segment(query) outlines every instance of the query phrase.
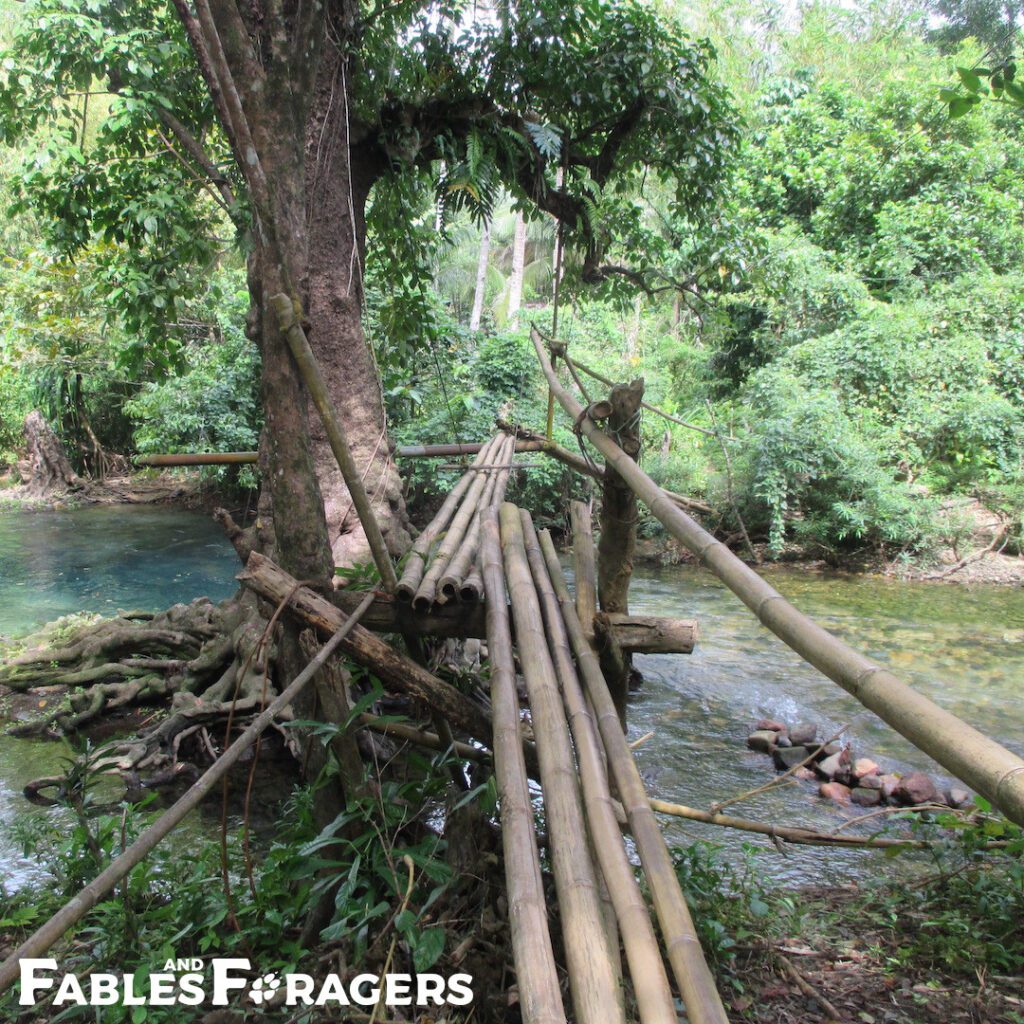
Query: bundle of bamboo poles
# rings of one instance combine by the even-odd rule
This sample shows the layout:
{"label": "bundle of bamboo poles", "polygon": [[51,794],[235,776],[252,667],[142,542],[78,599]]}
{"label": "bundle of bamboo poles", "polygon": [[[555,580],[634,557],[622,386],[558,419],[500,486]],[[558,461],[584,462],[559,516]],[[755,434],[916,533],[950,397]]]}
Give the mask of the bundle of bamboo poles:
{"label": "bundle of bamboo poles", "polygon": [[[690,1020],[698,1024],[725,1024],[727,1019],[629,747],[622,732],[612,698],[569,594],[549,535],[536,533],[529,514],[508,503],[484,513],[482,553],[486,589],[494,735],[494,760],[502,822],[514,960],[525,1024],[564,1024],[566,1017],[552,949],[564,948],[574,1017],[582,1024],[622,1024],[626,1016],[621,993],[620,937],[641,1024],[675,1024],[678,1018],[656,930],[623,842],[611,793],[612,781],[623,801],[655,909],[666,955]],[[551,865],[558,902],[563,942],[552,943],[521,741],[521,728],[512,643],[513,625],[537,751]]]}
{"label": "bundle of bamboo poles", "polygon": [[456,599],[468,602],[479,601],[484,589],[479,563],[482,515],[486,509],[500,505],[504,498],[516,445],[515,437],[500,432],[481,447],[470,467],[450,491],[437,514],[418,537],[407,558],[396,592],[399,600],[413,605],[416,611],[423,612]]}

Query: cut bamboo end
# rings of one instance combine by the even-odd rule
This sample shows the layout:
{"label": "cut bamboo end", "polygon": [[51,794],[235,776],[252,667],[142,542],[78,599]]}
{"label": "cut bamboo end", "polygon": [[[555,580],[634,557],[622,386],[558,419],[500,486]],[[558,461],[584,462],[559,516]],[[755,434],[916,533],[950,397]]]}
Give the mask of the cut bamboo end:
{"label": "cut bamboo end", "polygon": [[480,601],[483,591],[483,582],[478,570],[474,569],[467,577],[459,591],[459,595],[461,600],[466,603],[475,603]]}

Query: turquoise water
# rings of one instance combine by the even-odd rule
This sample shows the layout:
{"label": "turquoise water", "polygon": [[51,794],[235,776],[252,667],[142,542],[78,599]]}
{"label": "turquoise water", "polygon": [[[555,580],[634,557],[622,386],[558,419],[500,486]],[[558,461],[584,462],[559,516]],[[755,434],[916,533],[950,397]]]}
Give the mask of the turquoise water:
{"label": "turquoise water", "polygon": [[89,508],[71,512],[12,513],[0,515],[0,635],[18,636],[60,616],[80,611],[114,614],[119,608],[155,610],[203,595],[219,600],[230,595],[235,588],[233,576],[240,569],[237,557],[218,526],[206,515],[166,507],[114,506]]}
{"label": "turquoise water", "polygon": [[[166,507],[118,506],[89,508],[71,512],[10,513],[0,515],[0,636],[21,636],[60,616],[82,611],[113,614],[120,610],[157,610],[204,595],[218,601],[233,594],[237,585],[232,578],[240,569],[238,558],[218,526],[207,516]],[[22,853],[16,838],[17,820],[28,813],[39,813],[20,794],[25,784],[37,778],[59,772],[70,751],[65,744],[12,738],[0,733],[0,879],[12,887],[38,873],[37,865]]]}
{"label": "turquoise water", "polygon": [[[638,657],[647,683],[630,701],[630,738],[655,733],[636,753],[652,795],[701,808],[764,783],[775,775],[767,757],[746,751],[745,736],[759,717],[816,722],[828,736],[846,724],[857,754],[872,757],[886,769],[932,771],[939,781],[949,782],[942,770],[773,637],[710,574],[688,567],[638,570],[631,596],[633,612],[698,618],[702,635],[694,655]],[[892,668],[929,697],[1024,755],[1024,592],[1017,588],[928,585],[780,569],[767,571],[773,585],[829,629]],[[204,516],[167,508],[113,507],[62,513],[0,515],[0,634],[17,635],[67,612],[159,608],[202,595],[218,600],[233,593],[238,560],[216,525]],[[674,819],[663,819],[669,839],[679,843],[698,836],[724,845],[732,856],[748,841],[767,851],[760,868],[771,877],[794,882],[846,877],[886,868],[878,853],[793,849],[785,859],[763,839]],[[65,752],[61,745],[0,737],[0,874],[12,881],[33,867],[15,849],[10,824],[29,808],[19,792],[26,781],[54,771]],[[735,806],[729,812],[767,822],[801,824],[827,830],[843,823],[843,812],[817,798],[813,787],[801,783]]]}

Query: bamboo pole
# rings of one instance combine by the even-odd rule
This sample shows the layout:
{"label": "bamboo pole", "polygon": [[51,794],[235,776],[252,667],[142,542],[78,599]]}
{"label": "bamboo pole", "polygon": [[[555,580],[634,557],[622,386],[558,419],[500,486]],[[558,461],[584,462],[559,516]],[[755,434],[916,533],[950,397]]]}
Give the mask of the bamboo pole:
{"label": "bamboo pole", "polygon": [[573,557],[577,613],[585,634],[591,642],[594,637],[594,620],[597,608],[597,580],[590,505],[574,500],[570,506],[570,517],[573,540]]}
{"label": "bamboo pole", "polygon": [[624,849],[610,791],[600,739],[577,674],[565,626],[547,567],[532,522],[525,511],[522,516],[527,555],[540,599],[548,642],[560,682],[579,763],[579,771],[591,840],[618,921],[642,1024],[676,1024],[677,1014],[654,929],[634,872]]}
{"label": "bamboo pole", "polygon": [[[401,601],[411,602],[421,582],[431,547],[439,535],[445,531],[463,496],[473,481],[472,475],[467,473],[459,480],[448,494],[438,512],[417,538],[407,557],[403,574],[396,587],[396,595]],[[473,466],[481,464],[489,458],[491,451],[501,436],[497,435],[479,447]]]}
{"label": "bamboo pole", "polygon": [[0,966],[0,994],[6,992],[20,975],[20,960],[40,957],[137,866],[202,800],[265,730],[277,715],[294,700],[358,623],[360,617],[373,600],[368,593],[358,609],[349,616],[287,688],[269,705],[172,807],[167,810],[95,878],[14,951]]}
{"label": "bamboo pole", "polygon": [[406,723],[386,720],[372,714],[362,713],[355,718],[355,728],[362,728],[433,750],[444,752],[451,750],[460,758],[486,764],[492,763],[492,755],[488,750],[455,740],[450,744],[435,734],[426,732]]}
{"label": "bamboo pole", "polygon": [[[581,419],[580,429],[638,494],[663,525],[754,612],[760,622],[806,660],[957,777],[986,798],[1015,824],[1024,825],[1024,759],[913,690],[895,675],[833,635],[795,608],[777,591],[666,497],[659,487],[588,418]],[[546,355],[538,333],[532,335],[542,367],[563,409],[575,420],[584,410],[559,382]]]}
{"label": "bamboo pole", "polygon": [[617,712],[593,651],[584,634],[563,577],[553,545],[548,537],[544,549],[550,575],[585,689],[594,707],[609,766],[625,810],[652,896],[667,953],[690,1020],[695,1024],[725,1024],[727,1018],[712,975],[708,967],[666,845],[651,808],[637,767],[622,731]]}
{"label": "bamboo pole", "polygon": [[321,417],[331,449],[336,459],[386,591],[394,593],[398,580],[388,550],[365,488],[362,476],[355,462],[342,425],[334,410],[317,362],[296,313],[291,299],[283,292],[270,297],[269,304],[274,310],[305,384]]}
{"label": "bamboo pole", "polygon": [[546,641],[538,596],[528,564],[519,509],[508,502],[499,508],[502,550],[520,661],[529,696],[532,723],[540,763],[545,816],[573,1003],[579,1024],[612,1024],[625,1021],[617,983],[618,949],[608,943],[595,871],[590,855],[577,772],[557,679]]}
{"label": "bamboo pole", "polygon": [[481,513],[486,508],[501,503],[495,501],[496,492],[502,477],[507,478],[514,453],[515,439],[510,436],[504,439],[495,456],[478,506],[459,548],[453,555],[439,581],[439,594],[438,601],[455,599],[458,595],[463,582],[472,567],[479,546]]}
{"label": "bamboo pole", "polygon": [[496,509],[488,509],[484,514],[481,533],[481,569],[485,581],[493,724],[493,749],[499,798],[512,946],[524,1024],[567,1024],[550,936],[531,803],[521,741],[519,711],[509,618]]}
{"label": "bamboo pole", "polygon": [[[426,612],[434,605],[437,597],[438,584],[450,561],[459,548],[480,505],[483,492],[492,473],[469,474],[473,478],[465,497],[452,519],[444,536],[427,569],[413,598],[413,606],[417,611]],[[505,442],[505,438],[499,437],[495,439],[499,452]],[[493,459],[493,450],[487,457]]]}
{"label": "bamboo pole", "polygon": [[923,848],[932,845],[924,841],[886,837],[863,837],[822,833],[800,827],[767,824],[740,818],[713,813],[679,804],[653,798],[648,802],[656,813],[763,835],[799,845],[834,847],[838,846],[888,848],[894,847]]}
{"label": "bamboo pole", "polygon": [[242,451],[240,452],[205,453],[183,453],[140,455],[134,458],[134,463],[139,466],[172,467],[179,466],[253,464],[258,463],[258,452],[252,451]]}

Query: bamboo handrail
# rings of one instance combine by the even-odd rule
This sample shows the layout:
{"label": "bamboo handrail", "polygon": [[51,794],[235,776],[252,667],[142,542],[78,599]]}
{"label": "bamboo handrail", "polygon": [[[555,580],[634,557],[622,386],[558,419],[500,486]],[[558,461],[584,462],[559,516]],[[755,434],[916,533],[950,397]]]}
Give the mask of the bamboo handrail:
{"label": "bamboo handrail", "polygon": [[539,600],[527,559],[519,508],[506,502],[499,511],[502,550],[521,667],[527,688],[543,786],[544,811],[573,1004],[579,1024],[612,1024],[626,1020],[616,984],[618,947],[611,948],[605,928],[596,875],[589,850],[579,780],[557,678],[546,641]]}
{"label": "bamboo handrail", "polygon": [[305,385],[321,418],[328,440],[368,543],[385,591],[395,592],[398,581],[379,523],[372,509],[362,476],[355,462],[343,427],[335,411],[319,367],[294,308],[292,300],[283,292],[270,297],[269,304],[274,310]]}
{"label": "bamboo handrail", "polygon": [[561,683],[569,722],[576,748],[583,794],[591,839],[618,921],[642,1024],[677,1024],[677,1014],[651,918],[632,867],[625,852],[609,787],[603,749],[574,665],[571,647],[552,582],[532,521],[524,511],[523,524],[527,554],[540,599],[549,645]]}
{"label": "bamboo handrail", "polygon": [[567,1024],[549,930],[538,849],[522,744],[510,626],[501,553],[497,509],[485,510],[481,527],[481,567],[486,591],[492,708],[493,734],[492,747],[498,791],[512,946],[524,1024]]}
{"label": "bamboo handrail", "polygon": [[95,878],[14,951],[0,966],[0,994],[6,992],[19,977],[21,959],[39,957],[100,902],[102,898],[153,850],[210,791],[270,724],[277,714],[293,701],[345,638],[357,625],[360,617],[372,602],[374,596],[370,592],[286,689],[269,705],[172,807],[167,810]]}
{"label": "bamboo handrail", "polygon": [[610,769],[624,807],[653,900],[667,954],[690,1020],[694,1024],[727,1024],[727,1017],[713,977],[705,959],[686,901],[678,882],[667,847],[651,808],[635,761],[624,736],[618,714],[594,652],[585,636],[563,576],[550,535],[544,532],[541,537],[550,577],[555,590],[583,684],[594,708]]}
{"label": "bamboo handrail", "polygon": [[896,675],[831,634],[790,604],[784,597],[672,502],[652,479],[586,416],[580,404],[560,383],[545,352],[540,335],[534,329],[532,338],[542,369],[562,407],[671,534],[685,546],[756,614],[758,620],[813,666],[830,678],[919,748],[982,795],[1017,825],[1024,825],[1024,760],[904,683]]}

